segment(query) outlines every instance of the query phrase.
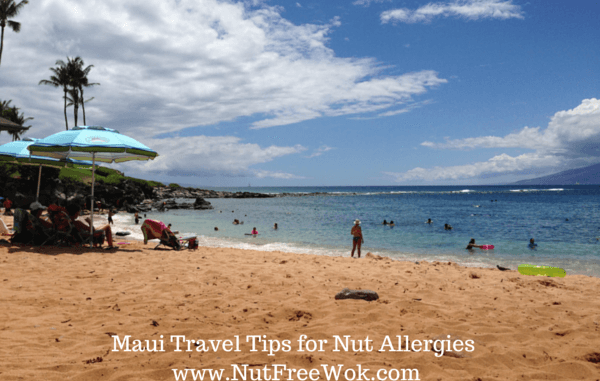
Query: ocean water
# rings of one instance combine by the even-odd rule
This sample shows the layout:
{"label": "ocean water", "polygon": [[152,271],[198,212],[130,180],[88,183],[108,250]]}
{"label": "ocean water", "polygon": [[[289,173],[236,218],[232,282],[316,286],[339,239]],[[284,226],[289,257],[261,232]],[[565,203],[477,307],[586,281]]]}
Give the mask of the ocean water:
{"label": "ocean water", "polygon": [[[327,192],[322,196],[286,197],[263,199],[208,199],[215,209],[206,211],[180,210],[147,213],[147,217],[169,223],[183,235],[198,234],[202,246],[239,248],[268,251],[279,251],[348,257],[352,246],[350,231],[355,219],[360,219],[365,242],[362,248],[363,256],[368,252],[402,260],[452,261],[469,266],[493,267],[497,264],[515,269],[519,264],[526,263],[563,267],[569,274],[579,274],[600,277],[600,186],[574,186],[559,187],[525,186],[400,187],[312,187],[210,188],[215,190],[272,193],[302,193]],[[117,230],[131,231],[134,238],[143,239],[141,231],[131,215],[120,214],[116,216]],[[493,244],[495,249],[469,251],[464,248],[472,237],[479,244]],[[529,238],[534,238],[538,246],[534,251],[528,248]],[[382,226],[383,219],[395,221],[395,227]],[[261,233],[256,237],[245,235],[254,227]],[[446,222],[454,227],[450,232],[443,229]],[[234,218],[243,221],[243,225],[232,225]],[[278,223],[279,229],[273,230],[273,223]],[[434,224],[424,223],[430,217]]]}

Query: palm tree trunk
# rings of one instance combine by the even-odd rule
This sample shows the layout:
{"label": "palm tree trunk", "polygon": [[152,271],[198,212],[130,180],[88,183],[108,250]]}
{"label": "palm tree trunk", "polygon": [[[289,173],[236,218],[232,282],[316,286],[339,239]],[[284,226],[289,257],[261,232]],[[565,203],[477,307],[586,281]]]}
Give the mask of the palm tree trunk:
{"label": "palm tree trunk", "polygon": [[0,65],[1,63],[1,59],[3,48],[3,44],[4,30],[5,28],[3,24],[1,28],[0,46]]}
{"label": "palm tree trunk", "polygon": [[76,126],[78,125],[77,121],[78,117],[78,106],[76,102],[74,105],[74,126]]}
{"label": "palm tree trunk", "polygon": [[81,87],[79,88],[81,99],[82,110],[83,118],[83,125],[86,126],[87,126],[86,122],[84,102],[83,92],[83,88]]}
{"label": "palm tree trunk", "polygon": [[68,130],[68,122],[66,105],[67,99],[67,90],[65,86],[64,91],[64,114],[66,126],[66,130]]}

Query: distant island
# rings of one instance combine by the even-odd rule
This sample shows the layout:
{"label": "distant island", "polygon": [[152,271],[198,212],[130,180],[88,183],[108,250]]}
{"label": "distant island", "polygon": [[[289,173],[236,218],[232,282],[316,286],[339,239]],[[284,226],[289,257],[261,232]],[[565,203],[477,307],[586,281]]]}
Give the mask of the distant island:
{"label": "distant island", "polygon": [[586,167],[568,170],[542,177],[532,179],[524,180],[509,184],[510,185],[590,185],[600,185],[600,164],[596,164]]}

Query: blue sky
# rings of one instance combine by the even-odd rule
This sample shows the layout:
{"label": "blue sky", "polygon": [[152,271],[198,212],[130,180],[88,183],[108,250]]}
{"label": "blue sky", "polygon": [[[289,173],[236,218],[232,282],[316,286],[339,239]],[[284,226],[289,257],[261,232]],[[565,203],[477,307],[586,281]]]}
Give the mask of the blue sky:
{"label": "blue sky", "polygon": [[[129,175],[201,186],[288,185],[363,185],[496,184],[530,178],[600,162],[600,28],[597,21],[599,2],[475,0],[429,2],[389,0],[329,1],[217,1],[110,0],[104,1],[44,0],[26,5],[15,21],[22,22],[21,33],[6,31],[0,73],[0,100],[8,99],[33,119],[29,137],[43,137],[65,128],[61,90],[38,85],[39,80],[48,78],[55,61],[81,55],[86,65],[94,65],[88,78],[102,85],[86,89],[86,97],[96,97],[86,107],[87,123],[115,128],[157,150],[161,156],[152,162],[118,164]],[[0,143],[9,141],[8,134],[2,133]]]}

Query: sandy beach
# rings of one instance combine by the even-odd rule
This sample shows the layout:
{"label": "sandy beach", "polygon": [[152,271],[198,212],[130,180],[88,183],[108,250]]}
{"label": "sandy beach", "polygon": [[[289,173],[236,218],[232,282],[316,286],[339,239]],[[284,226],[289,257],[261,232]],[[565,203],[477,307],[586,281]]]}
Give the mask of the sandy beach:
{"label": "sandy beach", "polygon": [[[152,250],[156,244],[131,241],[114,250],[32,247],[0,245],[0,380],[176,380],[176,371],[208,369],[218,372],[222,369],[221,379],[241,380],[244,371],[248,380],[335,379],[329,372],[342,364],[339,380],[405,380],[600,380],[600,278],[569,276],[564,278],[526,277],[514,271],[462,267],[449,262],[403,262],[369,256],[360,259],[202,247],[197,250]],[[377,301],[337,300],[333,297],[344,288],[373,290],[381,297]]]}

